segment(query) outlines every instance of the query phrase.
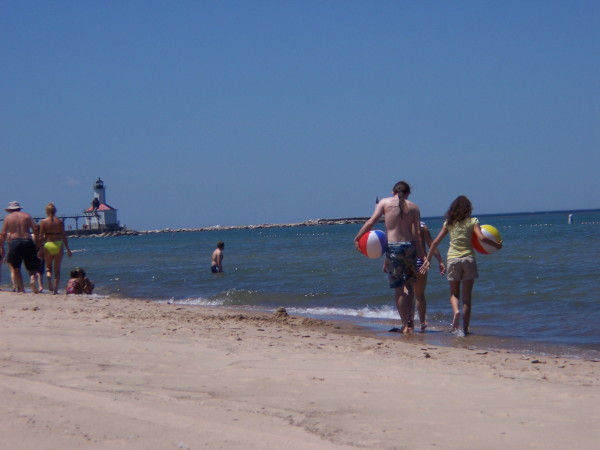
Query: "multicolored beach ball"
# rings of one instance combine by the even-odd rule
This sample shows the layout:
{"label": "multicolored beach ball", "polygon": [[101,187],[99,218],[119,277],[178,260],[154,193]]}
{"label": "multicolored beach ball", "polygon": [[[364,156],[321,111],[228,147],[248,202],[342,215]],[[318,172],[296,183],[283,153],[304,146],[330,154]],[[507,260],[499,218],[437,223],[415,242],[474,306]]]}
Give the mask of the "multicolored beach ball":
{"label": "multicolored beach ball", "polygon": [[385,253],[387,246],[387,238],[386,233],[380,230],[372,230],[362,236],[359,241],[359,248],[362,253],[369,258],[373,258],[372,259],[381,257]]}
{"label": "multicolored beach ball", "polygon": [[[474,249],[480,253],[485,254],[490,254],[496,252],[498,249],[482,242],[477,239],[477,236],[473,232],[472,240],[472,244]],[[501,242],[501,236],[499,232],[496,228],[491,225],[481,225],[481,230],[484,236],[497,242]]]}

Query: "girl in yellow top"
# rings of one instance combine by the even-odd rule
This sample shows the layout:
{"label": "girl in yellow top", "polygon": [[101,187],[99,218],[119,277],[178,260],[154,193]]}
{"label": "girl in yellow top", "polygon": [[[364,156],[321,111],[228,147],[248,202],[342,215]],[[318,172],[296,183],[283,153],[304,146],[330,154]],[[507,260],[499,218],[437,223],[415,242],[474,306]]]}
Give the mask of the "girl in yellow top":
{"label": "girl in yellow top", "polygon": [[427,272],[429,263],[437,248],[446,235],[450,233],[450,243],[447,256],[446,272],[450,287],[450,301],[453,311],[452,331],[459,331],[460,313],[459,307],[461,296],[460,292],[462,287],[463,319],[463,327],[464,335],[468,334],[471,312],[471,296],[475,280],[478,276],[477,266],[472,245],[473,232],[480,241],[500,249],[502,248],[502,242],[498,243],[484,236],[477,218],[471,217],[472,205],[469,199],[464,196],[459,196],[452,203],[446,214],[446,219],[438,235],[432,243],[426,258],[426,262],[421,269],[422,274]]}

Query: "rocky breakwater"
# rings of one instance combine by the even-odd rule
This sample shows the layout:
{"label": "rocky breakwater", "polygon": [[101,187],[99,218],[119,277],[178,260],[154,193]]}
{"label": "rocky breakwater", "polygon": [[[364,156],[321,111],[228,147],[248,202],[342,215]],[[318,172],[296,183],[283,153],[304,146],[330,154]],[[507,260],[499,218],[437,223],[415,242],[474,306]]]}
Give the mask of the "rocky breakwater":
{"label": "rocky breakwater", "polygon": [[138,235],[143,233],[135,230],[125,229],[116,230],[101,232],[84,232],[71,231],[67,232],[68,239],[77,238],[94,238],[103,237],[126,236],[133,236]]}
{"label": "rocky breakwater", "polygon": [[349,224],[362,223],[368,218],[343,218],[341,219],[320,219],[310,220],[298,223],[281,224],[277,223],[270,224],[222,226],[218,225],[205,227],[193,228],[166,228],[154,230],[145,230],[139,231],[128,229],[110,231],[94,234],[69,237],[103,237],[126,236],[132,236],[152,234],[173,233],[198,232],[233,230],[245,230],[279,228],[304,227],[330,225],[340,225]]}
{"label": "rocky breakwater", "polygon": [[198,232],[213,231],[236,230],[246,230],[261,229],[280,228],[303,227],[329,225],[338,225],[360,223],[364,222],[368,218],[346,218],[342,219],[318,219],[297,223],[289,223],[285,224],[277,223],[273,223],[253,225],[244,225],[224,226],[218,225],[206,227],[194,228],[179,228],[175,229],[167,228],[156,230],[148,230],[136,232],[140,234],[179,233],[184,232]]}

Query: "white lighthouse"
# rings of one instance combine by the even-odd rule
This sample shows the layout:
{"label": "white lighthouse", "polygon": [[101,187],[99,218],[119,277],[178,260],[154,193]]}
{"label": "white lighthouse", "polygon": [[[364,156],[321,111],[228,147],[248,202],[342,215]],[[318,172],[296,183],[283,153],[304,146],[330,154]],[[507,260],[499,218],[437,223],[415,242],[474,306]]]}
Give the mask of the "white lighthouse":
{"label": "white lighthouse", "polygon": [[117,219],[117,210],[106,203],[106,189],[103,181],[99,177],[93,184],[94,195],[91,207],[90,207],[84,211],[86,223],[86,228],[90,230],[96,230],[100,231],[109,230],[115,230],[121,228]]}
{"label": "white lighthouse", "polygon": [[101,204],[106,202],[106,196],[105,192],[104,183],[99,177],[94,184],[93,186],[94,194],[94,198],[97,198]]}

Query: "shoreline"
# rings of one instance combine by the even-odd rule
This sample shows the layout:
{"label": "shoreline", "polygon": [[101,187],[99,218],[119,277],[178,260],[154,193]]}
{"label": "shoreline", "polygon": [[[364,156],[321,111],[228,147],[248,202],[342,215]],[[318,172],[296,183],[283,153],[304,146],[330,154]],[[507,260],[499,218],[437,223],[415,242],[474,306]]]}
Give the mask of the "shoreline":
{"label": "shoreline", "polygon": [[17,294],[1,291],[0,312],[4,325],[0,332],[0,387],[4,400],[0,412],[3,441],[7,448],[185,448],[272,449],[419,448],[437,446],[444,448],[595,448],[599,437],[600,364],[580,359],[527,355],[507,351],[444,347],[397,339],[381,339],[349,324],[287,315],[172,304],[133,299],[37,294]]}
{"label": "shoreline", "polygon": [[[334,324],[344,329],[344,333],[350,333],[368,338],[391,340],[412,345],[430,345],[446,348],[459,348],[482,351],[504,351],[534,356],[541,356],[549,358],[562,358],[577,359],[600,363],[600,350],[589,345],[567,344],[528,340],[514,336],[504,336],[489,334],[480,329],[470,333],[468,337],[460,337],[453,334],[449,331],[449,324],[445,325],[430,322],[426,332],[420,332],[417,327],[413,333],[405,334],[388,331],[398,326],[399,318],[371,318],[348,315],[326,315],[296,312],[290,312],[294,317]],[[112,296],[99,295],[90,297],[110,301],[118,301],[122,300],[161,304],[202,310],[213,309],[226,313],[231,311],[241,314],[256,314],[269,315],[279,308],[233,306],[229,305],[213,305],[191,304],[183,300]],[[27,288],[24,295],[53,296],[46,291],[39,294],[34,294]],[[0,294],[4,293],[18,295],[10,291],[0,289]],[[57,296],[70,298],[63,292]]]}
{"label": "shoreline", "polygon": [[[569,345],[529,340],[513,336],[503,336],[488,334],[483,331],[477,331],[470,333],[468,337],[460,337],[450,332],[450,324],[444,325],[430,322],[426,332],[420,332],[417,325],[414,333],[404,334],[388,331],[399,326],[399,318],[369,318],[358,316],[329,315],[294,312],[290,312],[294,316],[334,323],[361,336],[379,339],[390,339],[415,345],[432,345],[441,347],[460,348],[485,351],[505,351],[536,356],[567,358],[587,360],[593,362],[600,362],[600,353],[598,349],[576,344]],[[253,314],[271,314],[278,308],[232,306],[224,305],[211,305],[191,304],[183,300],[148,300],[132,298],[134,300],[141,300],[195,308],[214,308],[225,311],[234,311]]]}
{"label": "shoreline", "polygon": [[378,320],[374,322],[367,320],[358,320],[354,321],[357,325],[369,328],[373,336],[396,339],[401,338],[409,339],[427,345],[458,348],[466,348],[474,350],[493,351],[505,351],[536,356],[580,359],[600,363],[600,351],[590,345],[560,344],[542,341],[535,341],[515,336],[505,336],[490,334],[486,334],[480,325],[474,327],[475,331],[470,333],[468,337],[461,337],[451,333],[450,324],[444,325],[430,325],[424,333],[416,332],[406,335],[398,335],[398,333],[390,333],[388,329],[398,324],[399,319],[393,320]]}

